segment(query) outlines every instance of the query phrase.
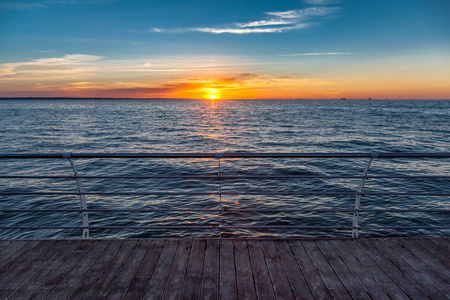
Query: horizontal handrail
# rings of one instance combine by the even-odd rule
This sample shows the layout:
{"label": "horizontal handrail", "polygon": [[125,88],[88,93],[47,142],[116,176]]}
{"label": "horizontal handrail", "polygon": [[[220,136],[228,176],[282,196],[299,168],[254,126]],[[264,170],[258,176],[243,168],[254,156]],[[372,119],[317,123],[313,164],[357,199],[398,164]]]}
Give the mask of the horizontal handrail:
{"label": "horizontal handrail", "polygon": [[450,213],[450,210],[442,209],[240,209],[223,207],[223,209],[218,208],[216,209],[0,209],[0,212],[190,212],[194,211],[217,212],[316,212],[320,213],[327,212],[376,212],[380,213],[385,212],[421,212],[444,213]]}
{"label": "horizontal handrail", "polygon": [[359,179],[363,178],[368,179],[450,179],[450,176],[362,176],[364,175],[358,176],[319,176],[281,175],[272,176],[268,175],[266,176],[262,175],[246,176],[232,176],[224,175],[220,176],[216,175],[176,176],[177,175],[169,176],[87,176],[83,175],[73,176],[38,176],[16,175],[0,175],[0,178],[7,179],[73,179],[77,178],[84,179],[213,179],[217,180],[218,179]]}
{"label": "horizontal handrail", "polygon": [[[55,230],[80,229],[101,230],[122,229],[142,230],[161,229],[214,229],[218,228],[225,229],[299,229],[324,229],[347,230],[355,229],[351,226],[318,226],[296,225],[251,225],[247,226],[235,225],[205,225],[201,226],[197,225],[190,225],[186,226],[178,225],[154,225],[152,226],[44,226],[32,227],[18,226],[4,227],[0,226],[0,229],[19,229],[34,230],[51,229]],[[450,229],[450,226],[358,226],[358,229],[424,229]]]}
{"label": "horizontal handrail", "polygon": [[371,158],[445,158],[450,158],[450,152],[438,153],[391,152],[375,152],[353,153],[341,153],[337,152],[329,153],[268,153],[240,152],[225,152],[221,153],[58,153],[50,154],[34,153],[12,154],[0,154],[0,159],[41,159],[70,158],[82,158],[86,159],[97,158],[180,158]]}
{"label": "horizontal handrail", "polygon": [[172,196],[195,195],[199,196],[218,195],[245,195],[249,196],[268,195],[291,196],[340,196],[349,195],[376,196],[450,196],[450,193],[430,193],[408,192],[404,193],[384,192],[310,192],[85,192],[81,193],[75,192],[0,192],[0,195],[79,195],[93,195],[116,196],[157,196],[155,195],[164,196]]}

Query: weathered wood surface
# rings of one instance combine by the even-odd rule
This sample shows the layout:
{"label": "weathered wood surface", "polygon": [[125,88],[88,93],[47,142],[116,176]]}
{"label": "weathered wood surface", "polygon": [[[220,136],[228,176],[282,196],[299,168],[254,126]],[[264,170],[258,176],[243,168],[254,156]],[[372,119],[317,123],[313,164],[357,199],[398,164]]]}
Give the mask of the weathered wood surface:
{"label": "weathered wood surface", "polygon": [[450,264],[449,253],[450,237],[438,238],[393,238],[306,240],[220,240],[186,239],[98,240],[60,240],[36,241],[0,240],[0,299],[231,299],[391,299],[450,299]]}

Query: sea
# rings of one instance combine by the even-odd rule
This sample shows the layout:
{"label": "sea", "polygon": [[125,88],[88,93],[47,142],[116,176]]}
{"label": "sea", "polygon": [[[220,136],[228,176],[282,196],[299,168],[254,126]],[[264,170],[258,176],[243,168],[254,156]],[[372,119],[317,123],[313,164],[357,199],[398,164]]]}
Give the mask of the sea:
{"label": "sea", "polygon": [[[91,177],[80,179],[81,186],[72,178],[74,174],[69,159],[0,159],[0,238],[81,238],[81,223],[79,187],[83,189],[87,206],[91,238],[204,237],[271,237],[278,238],[301,237],[350,237],[354,204],[368,158],[248,158],[218,159],[204,158],[72,159],[78,175]],[[313,153],[450,152],[450,100],[217,100],[127,99],[1,99],[0,104],[0,154],[107,153],[220,153],[224,152],[283,153]],[[450,236],[450,229],[441,229],[450,225],[450,158],[373,158],[368,174],[379,177],[365,180],[359,215],[360,236]],[[444,178],[417,178],[417,176],[448,176]],[[8,178],[8,176],[26,176],[35,178]],[[413,212],[404,210],[427,210]],[[385,176],[398,178],[379,178]]]}

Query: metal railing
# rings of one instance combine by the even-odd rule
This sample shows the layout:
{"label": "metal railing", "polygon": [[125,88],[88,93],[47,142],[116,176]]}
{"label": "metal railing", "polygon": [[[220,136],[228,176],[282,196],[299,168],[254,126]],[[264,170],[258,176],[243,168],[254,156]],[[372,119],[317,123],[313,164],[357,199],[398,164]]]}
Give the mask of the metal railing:
{"label": "metal railing", "polygon": [[[429,179],[450,180],[450,175],[369,175],[373,160],[406,159],[435,159],[450,158],[450,153],[282,153],[226,153],[68,153],[46,154],[0,154],[0,160],[54,159],[63,159],[69,162],[72,175],[0,175],[0,179],[75,179],[77,192],[57,191],[0,191],[0,196],[4,198],[19,195],[41,196],[60,195],[74,195],[79,197],[79,209],[5,209],[0,206],[0,213],[6,214],[19,213],[80,212],[82,226],[0,226],[1,230],[81,230],[82,238],[90,238],[90,230],[109,230],[116,229],[143,230],[160,229],[217,230],[221,237],[224,230],[247,229],[261,229],[348,230],[355,239],[362,229],[394,229],[398,230],[415,229],[450,229],[448,222],[437,226],[376,226],[372,225],[362,226],[360,220],[360,213],[430,213],[449,214],[448,204],[450,199],[445,198],[446,204],[443,209],[400,209],[387,207],[382,209],[363,209],[363,198],[369,196],[379,197],[394,196],[409,196],[446,197],[450,196],[449,190],[442,192],[412,191],[394,192],[364,192],[364,186],[369,179]],[[230,175],[224,174],[220,164],[225,160],[246,159],[269,159],[341,159],[346,158],[367,160],[362,174],[356,175]],[[128,175],[81,175],[76,168],[74,160],[79,159],[170,159],[208,159],[217,161],[217,173],[213,175]],[[161,212],[178,212],[217,213],[219,217],[219,224],[201,225],[163,225],[141,226],[90,226],[89,213],[95,212],[119,212],[138,213]],[[290,191],[286,192],[256,191],[230,191],[223,188],[224,180],[243,180],[246,179],[291,179],[295,180],[312,179],[354,179],[360,181],[355,191]],[[218,198],[217,208],[145,208],[99,209],[89,208],[87,198],[93,196],[214,196]],[[324,196],[354,196],[353,207],[323,209],[301,208],[228,208],[222,200],[224,196]],[[221,223],[226,213],[282,213],[286,212],[307,213],[351,213],[352,224],[347,226],[327,225],[306,225],[302,224],[288,225],[225,225]],[[108,180],[116,179],[129,180],[169,180],[174,178],[185,180],[219,180],[215,191],[128,191],[122,192],[86,191],[83,187],[82,181],[103,179]]]}

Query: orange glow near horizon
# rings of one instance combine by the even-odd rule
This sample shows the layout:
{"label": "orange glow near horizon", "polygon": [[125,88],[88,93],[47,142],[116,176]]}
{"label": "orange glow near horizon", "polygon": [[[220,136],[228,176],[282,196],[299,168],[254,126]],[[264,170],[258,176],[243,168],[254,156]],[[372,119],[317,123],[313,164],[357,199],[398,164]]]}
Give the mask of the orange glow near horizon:
{"label": "orange glow near horizon", "polygon": [[[149,98],[204,99],[211,100],[246,99],[369,99],[450,99],[450,86],[448,82],[450,66],[447,54],[425,56],[422,54],[410,53],[382,57],[377,55],[366,60],[346,60],[349,64],[341,65],[335,63],[333,55],[325,56],[320,60],[312,56],[289,57],[288,62],[278,57],[262,61],[262,65],[258,68],[258,60],[246,62],[246,58],[217,57],[207,61],[199,70],[197,57],[162,58],[151,63],[145,60],[139,61],[109,61],[99,56],[77,54],[58,57],[42,58],[29,61],[0,64],[0,97],[54,97]],[[308,67],[315,71],[308,75]],[[307,69],[303,69],[304,62]]]}
{"label": "orange glow near horizon", "polygon": [[[142,61],[140,65],[135,62],[122,61],[116,62],[105,61],[100,57],[79,54],[52,58],[45,58],[22,62],[0,64],[0,97],[41,97],[162,98],[222,100],[234,99],[369,99],[450,99],[450,87],[448,83],[450,65],[441,63],[447,59],[447,55],[425,57],[414,54],[404,56],[384,57],[347,65],[336,70],[334,66],[317,62],[317,72],[309,75],[301,75],[303,71],[299,66],[292,69],[289,65],[280,70],[269,67],[258,69],[246,65],[241,66],[227,58],[217,59],[208,63],[205,70],[196,70],[198,60],[192,62],[181,60],[175,62],[162,60],[150,63]],[[298,60],[307,60],[301,56]],[[180,65],[180,70],[173,67]]]}
{"label": "orange glow near horizon", "polygon": [[446,86],[442,79],[418,80],[394,80],[390,83],[386,80],[377,78],[360,79],[356,78],[336,79],[338,78],[316,79],[288,78],[279,78],[267,75],[255,76],[251,78],[221,78],[217,79],[201,78],[178,78],[170,80],[151,83],[125,82],[118,82],[104,83],[75,81],[67,84],[35,84],[24,92],[20,92],[20,87],[9,86],[2,91],[6,94],[0,96],[25,97],[70,97],[129,98],[166,98],[189,99],[206,99],[211,101],[231,99],[339,99],[344,97],[348,99],[365,99],[369,98],[376,99],[447,99],[450,94],[450,87]]}
{"label": "orange glow near horizon", "polygon": [[302,78],[295,75],[281,76],[244,72],[216,75],[212,77],[198,75],[194,77],[183,76],[170,78],[161,78],[144,80],[140,79],[125,81],[88,81],[84,78],[64,78],[59,81],[46,77],[38,77],[36,81],[18,76],[22,80],[0,79],[0,89],[2,82],[5,86],[0,93],[0,97],[55,97],[148,98],[206,99],[211,101],[233,99],[338,99],[342,98],[353,99],[425,99],[449,99],[450,89],[446,81],[447,77],[430,76],[426,77],[413,74],[408,78],[402,77],[404,73],[387,76],[389,72],[385,71],[378,74],[372,68],[372,74],[364,74],[360,73],[356,76],[349,74],[341,77],[331,74],[322,78]]}

